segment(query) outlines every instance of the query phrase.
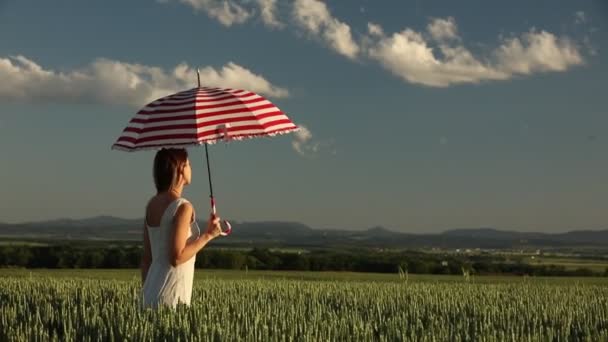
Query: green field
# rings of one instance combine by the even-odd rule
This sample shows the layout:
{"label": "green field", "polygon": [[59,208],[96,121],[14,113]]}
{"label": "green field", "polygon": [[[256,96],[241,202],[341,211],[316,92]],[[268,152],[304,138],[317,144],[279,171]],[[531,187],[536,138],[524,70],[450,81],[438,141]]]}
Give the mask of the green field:
{"label": "green field", "polygon": [[[208,270],[196,269],[195,274],[195,281],[209,279],[232,280],[250,279],[271,280],[345,281],[370,282],[383,282],[402,283],[406,280],[401,278],[397,274],[350,272],[317,272],[301,271],[221,270],[212,269]],[[8,268],[0,269],[0,277],[68,278],[113,280],[122,281],[139,281],[140,275],[139,270],[131,269],[114,269],[110,270],[104,269],[36,269]],[[538,284],[595,284],[608,286],[608,277],[535,277],[504,275],[497,276],[471,276],[467,283],[493,284],[502,283],[523,283],[532,282]],[[466,282],[462,276],[448,275],[425,275],[409,274],[407,279],[408,283],[423,282],[437,283],[442,282]]]}
{"label": "green field", "polygon": [[557,257],[551,257],[537,256],[532,259],[531,257],[527,257],[527,262],[532,265],[551,265],[564,266],[567,270],[584,269],[588,269],[595,272],[600,273],[605,272],[608,268],[608,260],[592,259],[573,258]]}
{"label": "green field", "polygon": [[176,310],[140,310],[139,291],[141,287],[138,270],[44,270],[0,269],[0,341],[59,340],[95,341],[118,340],[138,341],[142,340],[221,341],[243,340],[266,341],[463,341],[478,340],[493,341],[516,340],[564,341],[569,340],[608,341],[608,278],[472,277],[467,280],[457,276],[416,276],[400,277],[396,274],[375,274],[328,272],[223,271],[197,270],[191,308],[180,307]]}

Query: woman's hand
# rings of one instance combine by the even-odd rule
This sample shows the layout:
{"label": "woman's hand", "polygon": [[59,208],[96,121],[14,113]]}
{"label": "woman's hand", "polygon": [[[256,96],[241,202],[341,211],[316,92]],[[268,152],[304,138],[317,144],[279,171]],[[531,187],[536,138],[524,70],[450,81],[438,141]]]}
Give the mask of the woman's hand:
{"label": "woman's hand", "polygon": [[216,214],[211,213],[207,224],[207,228],[205,234],[209,236],[210,240],[215,238],[220,235],[221,231],[222,231],[220,223],[220,217],[215,215]]}

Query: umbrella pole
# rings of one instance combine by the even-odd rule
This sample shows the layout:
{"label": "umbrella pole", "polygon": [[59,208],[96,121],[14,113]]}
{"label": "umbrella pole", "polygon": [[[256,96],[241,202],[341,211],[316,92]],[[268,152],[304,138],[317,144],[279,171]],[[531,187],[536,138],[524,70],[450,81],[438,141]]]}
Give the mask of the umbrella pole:
{"label": "umbrella pole", "polygon": [[208,152],[208,143],[205,142],[205,151],[206,161],[207,165],[208,177],[210,192],[210,196],[212,213],[215,215],[216,213],[215,201],[214,198],[212,185],[211,176],[210,166]]}
{"label": "umbrella pole", "polygon": [[[208,151],[208,144],[209,143],[205,142],[205,154],[207,166],[209,186],[210,192],[210,198],[212,213],[215,218],[216,216],[216,210],[215,201],[214,197],[213,192],[211,177],[210,165]],[[224,220],[224,222],[226,229],[221,231],[220,235],[225,236],[230,235],[232,230],[231,225],[228,221]],[[198,88],[201,89],[200,78],[200,72],[197,68],[197,78]]]}
{"label": "umbrella pole", "polygon": [[[206,160],[208,175],[208,179],[210,191],[211,208],[214,216],[216,213],[215,201],[214,198],[212,185],[211,176],[210,166],[208,152],[208,144],[209,143],[205,142],[205,152]],[[197,69],[197,87],[199,88],[201,87],[200,80],[200,72],[198,68]]]}

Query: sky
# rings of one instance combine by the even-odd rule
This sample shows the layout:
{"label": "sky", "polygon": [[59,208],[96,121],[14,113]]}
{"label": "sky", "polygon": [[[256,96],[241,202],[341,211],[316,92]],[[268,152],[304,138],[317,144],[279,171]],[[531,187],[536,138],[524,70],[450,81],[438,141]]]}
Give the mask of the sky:
{"label": "sky", "polygon": [[[297,134],[218,144],[210,147],[213,184],[220,216],[237,221],[295,221],[317,228],[364,229],[378,225],[401,232],[438,232],[455,228],[491,227],[510,230],[554,232],[608,228],[608,142],[607,83],[608,3],[604,1],[434,1],[204,0],[56,1],[0,0],[0,222],[23,222],[108,215],[126,218],[143,218],[147,201],[155,192],[152,176],[153,151],[128,153],[109,149],[135,112],[153,99],[196,86],[196,68],[200,68],[202,85],[247,89],[266,96],[302,128]],[[207,217],[209,191],[202,147],[189,148],[194,180],[183,194],[193,203],[199,217]]]}

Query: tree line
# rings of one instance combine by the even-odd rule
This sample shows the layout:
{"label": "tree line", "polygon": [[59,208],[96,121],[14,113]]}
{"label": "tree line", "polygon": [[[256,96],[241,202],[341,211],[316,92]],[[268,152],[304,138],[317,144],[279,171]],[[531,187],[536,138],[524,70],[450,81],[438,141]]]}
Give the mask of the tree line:
{"label": "tree line", "polygon": [[[293,252],[277,251],[265,248],[254,248],[249,250],[221,249],[208,248],[197,255],[195,267],[213,269],[285,270],[318,271],[345,271],[387,273],[406,272],[418,274],[504,274],[546,276],[608,276],[608,268],[602,273],[583,268],[571,270],[559,265],[532,265],[516,259],[512,260],[496,255],[476,255],[472,256],[428,253],[409,251],[391,252],[372,250],[321,250],[301,253]],[[0,267],[55,268],[136,268],[141,264],[142,246],[130,245],[116,245],[112,246],[67,244],[46,246],[0,245]]]}

